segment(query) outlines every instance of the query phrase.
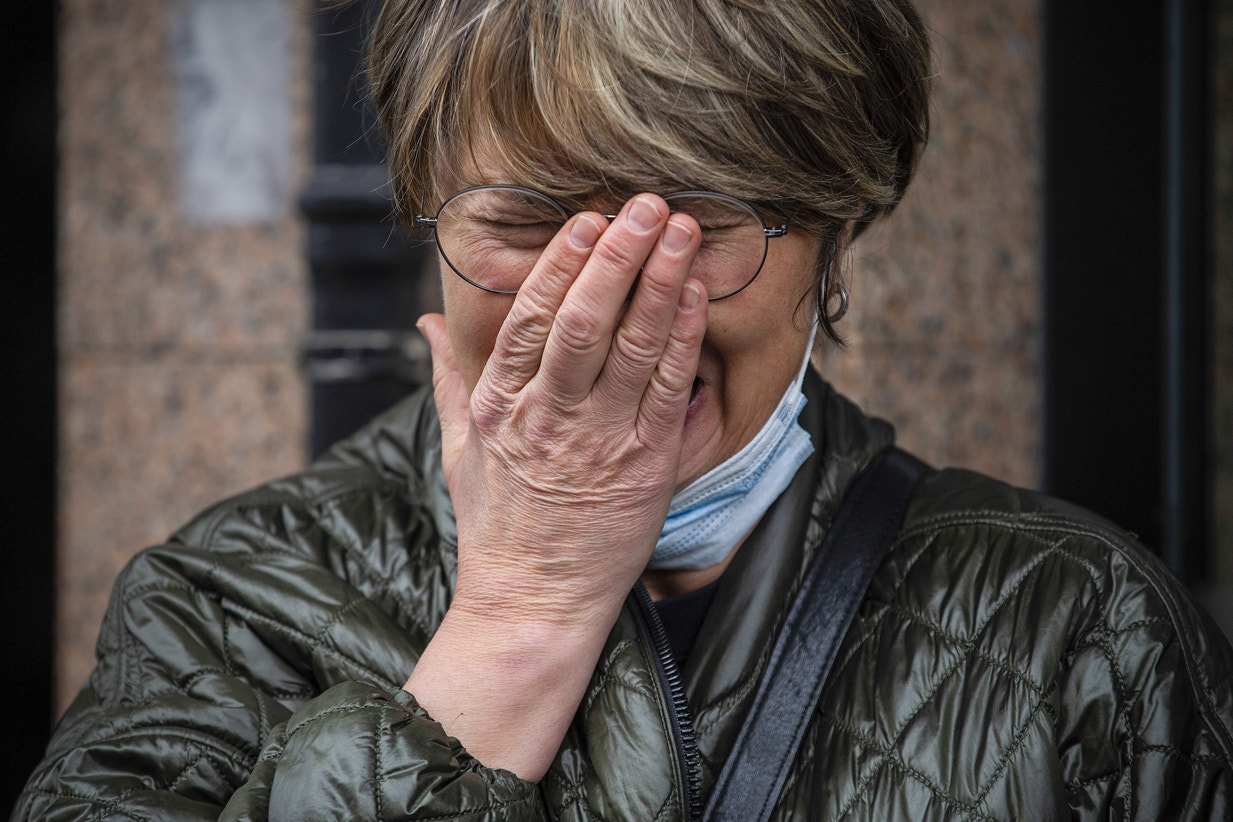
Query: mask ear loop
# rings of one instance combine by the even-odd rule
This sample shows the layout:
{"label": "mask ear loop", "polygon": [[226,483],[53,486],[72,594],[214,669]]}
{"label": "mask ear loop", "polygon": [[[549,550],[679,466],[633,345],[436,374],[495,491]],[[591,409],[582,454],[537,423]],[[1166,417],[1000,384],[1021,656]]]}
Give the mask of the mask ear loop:
{"label": "mask ear loop", "polygon": [[815,319],[810,325],[810,332],[803,360],[795,380],[795,385],[798,390],[802,390],[804,378],[806,372],[811,362],[817,335],[820,324],[819,320]]}

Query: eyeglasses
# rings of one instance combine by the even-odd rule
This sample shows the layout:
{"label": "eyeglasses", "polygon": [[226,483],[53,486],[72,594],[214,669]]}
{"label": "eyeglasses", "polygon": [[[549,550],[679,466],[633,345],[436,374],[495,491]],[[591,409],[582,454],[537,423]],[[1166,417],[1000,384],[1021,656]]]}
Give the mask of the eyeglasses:
{"label": "eyeglasses", "polygon": [[[417,215],[416,224],[433,230],[440,255],[458,276],[482,290],[502,294],[515,294],[530,274],[545,248],[571,215],[560,203],[534,190],[512,185],[481,185],[460,190],[445,200],[434,217]],[[689,214],[702,228],[702,239],[689,275],[703,282],[712,301],[731,296],[748,286],[760,272],[766,256],[769,239],[786,235],[789,226],[769,227],[748,203],[717,192],[684,191],[663,196],[672,212]]]}

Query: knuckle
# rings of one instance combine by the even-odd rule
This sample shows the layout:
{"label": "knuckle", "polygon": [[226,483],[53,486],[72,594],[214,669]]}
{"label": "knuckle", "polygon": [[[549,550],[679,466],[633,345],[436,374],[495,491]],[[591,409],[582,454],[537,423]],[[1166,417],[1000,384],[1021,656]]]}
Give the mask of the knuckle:
{"label": "knuckle", "polygon": [[507,418],[507,410],[504,404],[500,402],[489,392],[476,391],[471,401],[470,408],[470,417],[472,425],[480,432],[491,432]]}
{"label": "knuckle", "polygon": [[577,306],[563,308],[558,314],[553,327],[553,338],[569,352],[584,354],[592,352],[600,344],[603,327],[601,319],[593,312]]}
{"label": "knuckle", "polygon": [[683,362],[673,357],[663,357],[651,377],[652,382],[665,391],[672,394],[686,392],[692,387],[694,372]]}
{"label": "knuckle", "polygon": [[607,242],[602,242],[596,249],[593,256],[607,267],[622,271],[636,271],[641,268],[646,260],[649,250],[633,238],[621,236],[614,236]]}
{"label": "knuckle", "polygon": [[614,342],[614,351],[618,358],[636,369],[643,369],[652,367],[660,359],[662,352],[662,347],[657,340],[648,334],[637,331],[630,331],[618,334]]}
{"label": "knuckle", "polygon": [[682,278],[677,273],[666,266],[648,266],[643,270],[638,289],[651,295],[657,304],[667,304],[675,306],[678,292]]}
{"label": "knuckle", "polygon": [[[580,262],[575,256],[563,251],[556,251],[551,246],[541,257],[539,261],[535,279],[541,281],[551,292],[563,294],[570,286],[577,277],[580,267]],[[547,295],[542,293],[543,287],[530,289],[539,300],[547,300]]]}
{"label": "knuckle", "polygon": [[550,322],[540,307],[526,301],[517,301],[506,319],[503,332],[505,353],[514,357],[525,356],[542,346],[548,334]]}

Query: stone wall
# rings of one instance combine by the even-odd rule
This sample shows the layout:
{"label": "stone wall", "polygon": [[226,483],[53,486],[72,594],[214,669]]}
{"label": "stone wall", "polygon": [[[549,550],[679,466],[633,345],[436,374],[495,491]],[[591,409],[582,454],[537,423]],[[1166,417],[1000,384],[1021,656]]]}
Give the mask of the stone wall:
{"label": "stone wall", "polygon": [[[206,505],[256,483],[296,469],[305,462],[306,394],[297,367],[297,346],[308,315],[303,231],[295,214],[295,197],[308,163],[310,44],[304,3],[280,0],[273,14],[265,0],[65,0],[60,5],[59,375],[60,385],[57,699],[62,708],[78,690],[93,665],[93,645],[114,577],[134,551],[161,540]],[[212,194],[204,184],[187,185],[191,171],[226,183],[228,160],[271,135],[241,133],[245,123],[216,109],[237,93],[235,78],[220,77],[210,69],[227,60],[227,41],[211,42],[208,21],[240,12],[266,24],[266,55],[236,54],[236,67],[283,77],[284,127],[272,137],[284,154],[283,177],[270,176],[263,190],[272,197],[263,206],[230,185]],[[208,133],[215,156],[190,151]]]}
{"label": "stone wall", "polygon": [[1040,417],[1040,162],[1041,55],[1038,3],[923,0],[918,4],[933,32],[936,71],[931,139],[916,179],[897,212],[854,245],[851,274],[851,312],[841,325],[850,342],[849,352],[829,352],[820,363],[824,374],[865,408],[896,423],[901,443],[934,464],[968,466],[1023,486],[1039,483]]}

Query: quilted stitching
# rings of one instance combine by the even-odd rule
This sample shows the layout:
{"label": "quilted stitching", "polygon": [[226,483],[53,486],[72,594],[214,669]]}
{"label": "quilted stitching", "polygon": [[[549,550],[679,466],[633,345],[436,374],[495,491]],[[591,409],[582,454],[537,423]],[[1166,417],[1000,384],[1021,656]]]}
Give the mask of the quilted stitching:
{"label": "quilted stitching", "polygon": [[[956,636],[942,628],[940,622],[911,612],[906,608],[891,606],[879,616],[878,623],[891,612],[906,621],[919,623],[938,642],[952,647],[958,652],[952,662],[896,728],[890,741],[879,741],[860,734],[864,743],[876,749],[879,754],[873,765],[862,777],[856,790],[841,808],[840,816],[846,815],[856,804],[862,801],[880,771],[890,765],[909,774],[935,794],[966,813],[975,813],[995,781],[1005,770],[1006,765],[1045,704],[1043,686],[1005,660],[990,668],[1014,684],[1027,685],[1036,698],[1036,703],[1014,735],[1015,743],[999,757],[999,762],[987,784],[974,799],[965,800],[948,792],[907,763],[897,748],[909,726],[939,694],[944,694],[947,682],[974,659],[991,656],[977,653],[979,638],[1007,604],[1015,601],[1018,592],[1031,578],[1031,572],[1043,562],[1043,556],[1030,566],[994,604],[990,612],[971,637]],[[912,577],[905,575],[896,587],[895,592]],[[835,718],[823,715],[822,720],[840,724]],[[849,733],[856,730],[850,725],[842,725]]]}
{"label": "quilted stitching", "polygon": [[[1129,775],[1130,763],[1148,753],[1181,758],[1193,765],[1228,765],[1223,757],[1182,751],[1175,746],[1146,745],[1129,714],[1131,704],[1128,677],[1121,664],[1115,639],[1134,644],[1136,634],[1174,625],[1170,619],[1149,615],[1120,624],[1112,622],[1107,584],[1090,560],[1092,533],[1069,523],[1050,522],[1053,538],[1028,533],[1017,545],[1037,543],[1039,549],[1025,551],[1017,573],[1005,575],[1010,584],[988,602],[950,604],[983,616],[965,632],[953,630],[957,620],[946,611],[923,611],[905,604],[903,589],[919,583],[918,567],[927,575],[947,572],[933,567],[932,551],[947,550],[949,530],[955,529],[970,540],[969,521],[962,516],[948,515],[906,533],[872,589],[876,600],[866,601],[828,682],[828,692],[846,677],[860,674],[849,669],[859,658],[863,665],[879,644],[902,642],[901,631],[913,625],[927,637],[935,672],[914,701],[895,705],[896,722],[886,731],[850,713],[853,706],[824,700],[799,757],[801,767],[784,792],[791,796],[798,775],[809,772],[824,726],[839,732],[853,746],[871,751],[872,759],[859,768],[853,789],[843,795],[838,817],[845,817],[870,800],[874,785],[888,772],[917,783],[963,818],[996,819],[986,802],[997,784],[1017,767],[1029,767],[1035,747],[1028,740],[1049,737],[1058,718],[1056,700],[1051,686],[1017,660],[991,649],[987,633],[1005,621],[1007,609],[1031,598],[1023,594],[1058,562],[1070,565],[1089,582],[1099,620],[1077,644],[1098,650],[1106,666],[1114,694],[1119,695],[1117,717],[1124,741],[1123,766],[1118,772],[1072,781],[1068,787],[1078,788]],[[980,783],[973,793],[957,792],[914,765],[903,748],[905,737],[926,712],[935,712],[938,702],[961,702],[965,684],[977,675],[1001,684],[984,689],[988,692],[1004,692],[1015,717],[1000,749],[988,752]],[[1021,524],[981,516],[981,525],[1016,528]],[[1071,647],[1065,656],[1071,660],[1079,649]],[[900,574],[892,582],[886,574]]]}

